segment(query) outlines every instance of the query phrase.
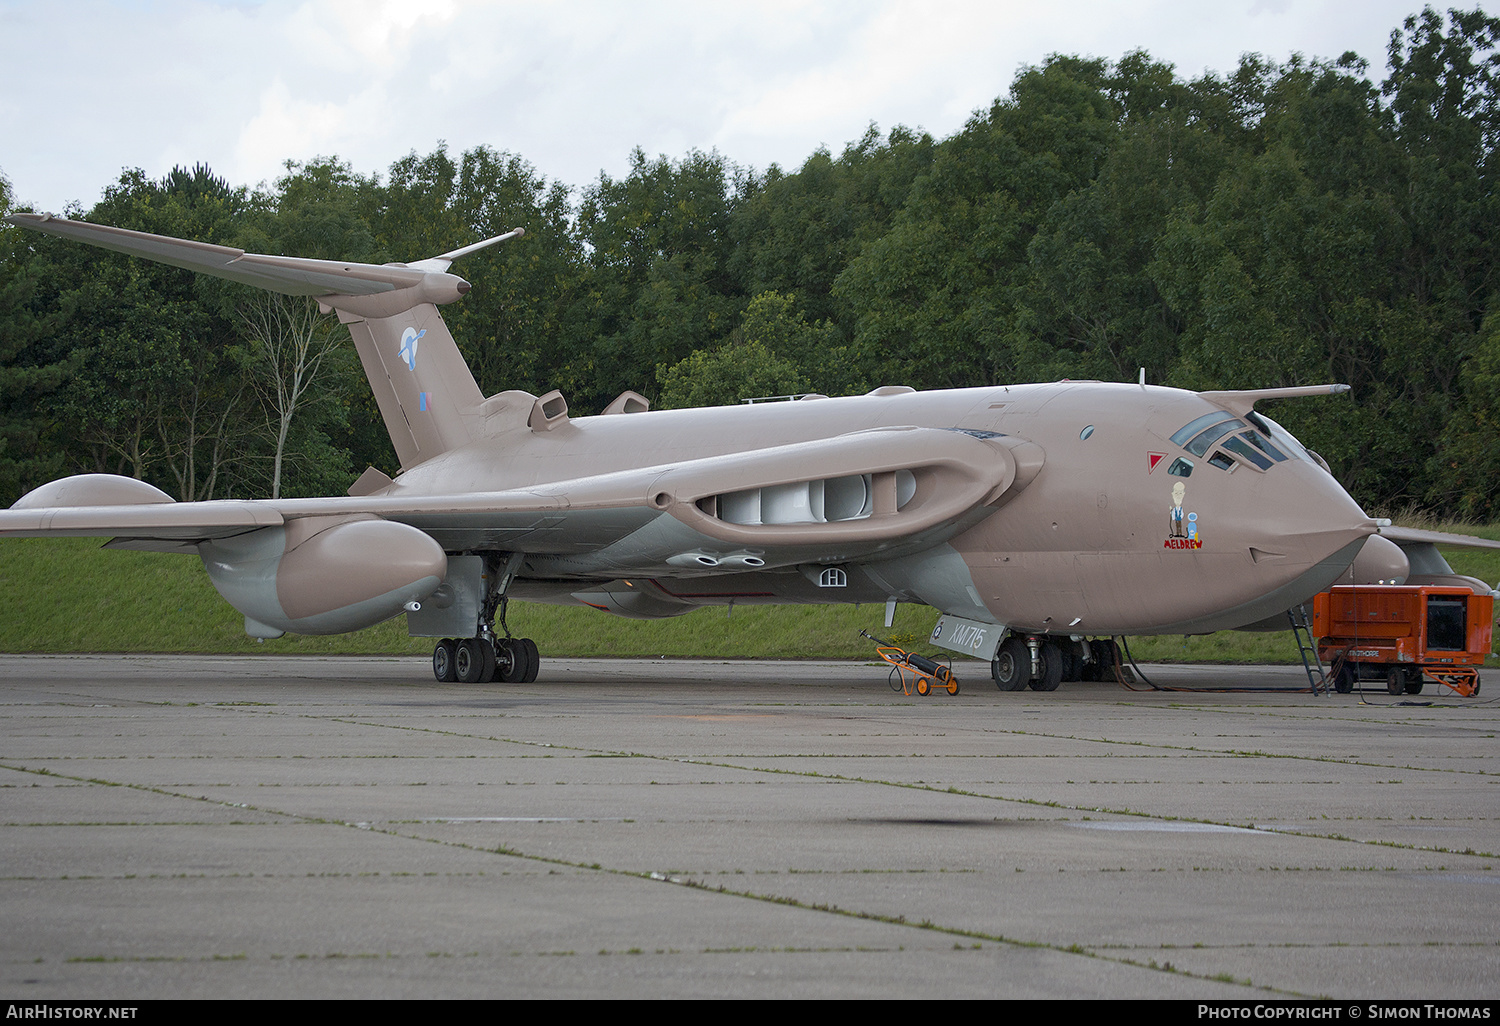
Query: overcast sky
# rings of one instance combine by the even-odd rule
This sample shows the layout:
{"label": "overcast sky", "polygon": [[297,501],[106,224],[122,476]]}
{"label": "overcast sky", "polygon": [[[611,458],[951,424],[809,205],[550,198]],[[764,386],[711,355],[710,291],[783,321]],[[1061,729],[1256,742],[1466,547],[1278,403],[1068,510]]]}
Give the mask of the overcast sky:
{"label": "overcast sky", "polygon": [[1180,77],[1232,71],[1245,51],[1284,61],[1292,52],[1332,59],[1351,49],[1370,60],[1372,77],[1383,78],[1389,32],[1420,7],[1415,0],[1050,0],[853,0],[721,3],[666,0],[265,0],[52,0],[0,0],[0,38],[7,42],[0,96],[0,173],[11,180],[17,201],[55,212],[74,200],[88,208],[128,166],[158,178],[175,166],[205,162],[234,186],[273,182],[286,160],[338,155],[361,173],[384,172],[395,158],[413,150],[425,154],[445,139],[454,153],[481,144],[523,155],[547,178],[577,186],[625,172],[632,147],[674,156],[714,148],[739,166],[795,168],[820,145],[837,152],[874,122],[884,131],[899,123],[946,137],[1008,88],[1018,68],[1057,52],[1115,59],[1138,47],[1175,66]]}

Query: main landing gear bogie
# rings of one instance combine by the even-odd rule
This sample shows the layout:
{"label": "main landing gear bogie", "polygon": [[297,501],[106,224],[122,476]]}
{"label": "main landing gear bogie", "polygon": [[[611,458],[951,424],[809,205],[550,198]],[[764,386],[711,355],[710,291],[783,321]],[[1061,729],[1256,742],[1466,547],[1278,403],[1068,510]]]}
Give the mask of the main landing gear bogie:
{"label": "main landing gear bogie", "polygon": [[[1061,639],[1045,636],[1011,635],[1002,642],[992,663],[992,674],[999,689],[1003,691],[1021,691],[1027,688],[1043,692],[1055,691],[1063,681],[1095,681],[1111,678],[1117,656],[1113,640],[1078,641],[1068,638]],[[1036,649],[1034,663],[1032,649],[1034,644]]]}
{"label": "main landing gear bogie", "polygon": [[535,681],[539,668],[539,653],[535,642],[526,638],[490,638],[476,637],[461,639],[444,639],[435,646],[433,654],[434,677],[440,682],[456,682],[468,684],[496,681],[506,683],[530,683]]}

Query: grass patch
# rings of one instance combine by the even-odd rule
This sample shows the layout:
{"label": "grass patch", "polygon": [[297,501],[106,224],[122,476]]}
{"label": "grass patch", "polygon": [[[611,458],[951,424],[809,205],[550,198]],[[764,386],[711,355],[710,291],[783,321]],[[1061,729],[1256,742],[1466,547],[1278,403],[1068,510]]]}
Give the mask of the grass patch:
{"label": "grass patch", "polygon": [[[262,643],[244,635],[242,617],[218,596],[197,557],[102,549],[95,539],[9,539],[0,544],[0,586],[8,601],[0,623],[0,653],[202,653],[430,655],[431,640],[407,637],[404,616],[353,634],[321,637],[291,635]],[[899,607],[894,629],[884,630],[882,604],[809,606],[736,606],[730,616],[722,607],[702,609],[681,617],[652,621],[627,620],[593,609],[515,602],[507,616],[514,633],[533,638],[546,656],[874,659],[873,647],[858,635],[861,628],[929,653],[938,651],[915,640],[927,637],[939,614],[931,608],[906,604]],[[1300,661],[1289,631],[1272,633],[1219,632],[1211,635],[1132,638],[1130,644],[1136,659],[1150,662],[1293,663]],[[1500,551],[1452,550],[1444,552],[1454,570],[1490,581],[1500,580]],[[1443,528],[1500,540],[1500,525],[1460,525]]]}
{"label": "grass patch", "polygon": [[[199,560],[193,556],[103,549],[95,539],[9,539],[0,545],[0,588],[11,597],[0,623],[0,653],[201,653],[430,655],[432,640],[407,637],[404,616],[346,636],[289,636],[262,643],[245,636],[242,617],[218,596]],[[873,658],[873,647],[857,635],[861,629],[882,633],[885,606],[738,606],[728,615],[724,608],[707,608],[676,618],[652,621],[627,620],[590,608],[512,602],[506,617],[514,633],[533,638],[547,656],[588,656],[734,658]],[[897,613],[897,631],[925,638],[939,615],[928,607],[902,605]]]}

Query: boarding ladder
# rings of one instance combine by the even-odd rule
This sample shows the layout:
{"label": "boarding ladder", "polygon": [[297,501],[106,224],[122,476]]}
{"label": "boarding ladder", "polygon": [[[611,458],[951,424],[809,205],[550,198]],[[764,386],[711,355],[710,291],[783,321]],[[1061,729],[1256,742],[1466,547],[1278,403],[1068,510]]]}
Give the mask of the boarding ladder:
{"label": "boarding ladder", "polygon": [[1300,604],[1288,610],[1287,615],[1297,642],[1302,661],[1312,692],[1316,695],[1326,694],[1328,686],[1326,674],[1322,667],[1308,617],[1308,613],[1305,604]]}

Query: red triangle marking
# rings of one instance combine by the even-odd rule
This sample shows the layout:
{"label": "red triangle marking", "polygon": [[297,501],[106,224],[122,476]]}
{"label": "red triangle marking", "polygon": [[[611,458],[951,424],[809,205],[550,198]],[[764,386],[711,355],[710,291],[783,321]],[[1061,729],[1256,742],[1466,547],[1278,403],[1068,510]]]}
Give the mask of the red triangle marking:
{"label": "red triangle marking", "polygon": [[1149,461],[1148,474],[1152,472],[1160,461],[1165,458],[1166,453],[1158,452],[1148,452],[1148,463]]}

